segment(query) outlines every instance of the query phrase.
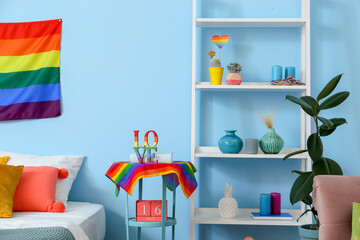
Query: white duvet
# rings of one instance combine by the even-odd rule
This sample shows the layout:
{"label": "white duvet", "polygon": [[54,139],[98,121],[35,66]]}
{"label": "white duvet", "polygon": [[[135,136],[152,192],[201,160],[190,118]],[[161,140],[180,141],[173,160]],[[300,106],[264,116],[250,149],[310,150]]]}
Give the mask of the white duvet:
{"label": "white duvet", "polygon": [[64,213],[55,213],[33,212],[14,212],[13,218],[0,218],[0,229],[34,228],[37,227],[53,227],[58,226],[67,228],[72,234],[76,240],[102,240],[105,236],[105,212],[102,205],[82,202],[68,202],[68,206]]}

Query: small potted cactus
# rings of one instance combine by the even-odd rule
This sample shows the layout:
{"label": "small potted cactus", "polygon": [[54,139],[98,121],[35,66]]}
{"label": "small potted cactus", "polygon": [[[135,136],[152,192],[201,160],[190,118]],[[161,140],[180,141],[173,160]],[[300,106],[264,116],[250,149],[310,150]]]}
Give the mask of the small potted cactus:
{"label": "small potted cactus", "polygon": [[227,67],[227,68],[229,72],[227,75],[226,80],[227,85],[240,85],[242,81],[242,77],[239,72],[243,69],[242,68],[239,63],[233,62],[235,63],[230,63]]}
{"label": "small potted cactus", "polygon": [[210,51],[208,54],[210,57],[210,68],[209,66],[210,79],[211,85],[221,85],[223,73],[223,67],[221,67],[221,61],[219,58],[215,58],[215,53],[214,51]]}

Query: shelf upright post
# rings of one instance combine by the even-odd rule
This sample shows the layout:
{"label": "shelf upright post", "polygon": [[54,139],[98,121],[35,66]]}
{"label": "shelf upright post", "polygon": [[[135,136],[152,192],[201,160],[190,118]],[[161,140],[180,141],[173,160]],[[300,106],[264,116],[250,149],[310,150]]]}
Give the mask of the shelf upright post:
{"label": "shelf upright post", "polygon": [[[301,62],[302,68],[302,79],[305,79],[306,87],[306,95],[310,96],[311,92],[311,74],[310,67],[311,69],[310,60],[310,6],[310,0],[302,0],[303,4],[303,6],[302,17],[306,19],[306,22],[302,28],[302,64]],[[310,136],[311,132],[311,117],[308,115],[306,115],[306,137]],[[311,170],[311,164],[307,164],[307,170]]]}
{"label": "shelf upright post", "polygon": [[[306,93],[309,97],[311,94],[311,70],[310,72],[311,64],[311,60],[310,56],[311,52],[310,43],[310,0],[302,0],[306,2],[305,4],[306,6],[305,10],[306,10],[305,14],[306,20],[306,84],[307,86]],[[306,117],[306,137],[310,136],[311,132],[311,118],[308,114]],[[312,170],[312,162],[310,158],[308,158],[306,167],[308,172]],[[307,222],[312,222],[312,215],[308,213],[307,218]]]}
{"label": "shelf upright post", "polygon": [[[197,18],[196,14],[197,10],[196,6],[197,4],[196,0],[193,0],[193,5],[192,28],[192,90],[191,95],[192,93],[191,108],[191,161],[195,166],[195,151],[196,139],[195,135],[196,131],[196,88],[195,90],[196,84],[196,48],[197,26],[196,27]],[[195,240],[195,225],[194,221],[195,213],[195,192],[191,195],[190,206],[191,210],[190,213],[190,240]]]}
{"label": "shelf upright post", "polygon": [[[302,91],[301,92],[301,96],[305,96],[307,92],[306,89],[308,88],[306,74],[306,32],[307,24],[305,21],[305,23],[301,28],[301,78],[300,78],[306,85],[305,84],[306,88]],[[300,114],[301,127],[300,130],[300,145],[301,149],[305,149],[306,147],[306,130],[307,126],[306,121],[306,116],[304,111],[299,106]],[[301,17],[305,19],[306,19],[306,5],[305,0],[302,0]],[[306,163],[310,160],[308,159],[301,159],[301,171],[306,171]],[[304,212],[305,210],[306,205],[302,202],[301,203],[301,211]]]}
{"label": "shelf upright post", "polygon": [[[302,0],[302,15],[301,17],[305,19],[305,23],[302,27],[301,32],[301,77],[302,81],[306,84],[306,89],[300,94],[303,96],[307,95],[310,96],[311,92],[311,87],[310,54],[310,0]],[[306,148],[306,139],[310,136],[311,132],[311,117],[305,113],[302,109],[301,111],[301,148],[304,149]],[[311,171],[312,167],[312,162],[310,158],[301,160],[301,171]],[[306,217],[307,222],[312,222],[311,214],[307,214]],[[305,204],[301,202],[301,207],[302,211],[305,211]]]}
{"label": "shelf upright post", "polygon": [[[311,64],[311,58],[310,37],[310,0],[302,0],[306,2],[306,11],[305,15],[306,19],[306,65],[306,86],[307,84],[306,94],[310,96],[311,94],[311,70],[310,72]],[[307,117],[307,124],[306,135],[310,137],[311,131],[311,118],[308,114]],[[309,161],[307,165],[307,170],[311,170],[311,162]]]}

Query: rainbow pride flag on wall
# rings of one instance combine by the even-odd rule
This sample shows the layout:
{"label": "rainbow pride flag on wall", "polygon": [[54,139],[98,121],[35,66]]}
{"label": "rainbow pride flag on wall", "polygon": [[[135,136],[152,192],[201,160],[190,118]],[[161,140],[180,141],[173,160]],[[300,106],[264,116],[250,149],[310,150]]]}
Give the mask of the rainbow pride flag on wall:
{"label": "rainbow pride flag on wall", "polygon": [[62,19],[57,20],[17,23],[0,23],[0,121],[22,119],[46,118],[59,116],[61,115],[60,98],[60,50]]}

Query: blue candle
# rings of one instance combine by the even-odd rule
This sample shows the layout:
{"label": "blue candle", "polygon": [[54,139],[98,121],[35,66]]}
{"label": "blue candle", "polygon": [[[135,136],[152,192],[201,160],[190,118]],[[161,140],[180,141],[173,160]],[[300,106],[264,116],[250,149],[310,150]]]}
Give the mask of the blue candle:
{"label": "blue candle", "polygon": [[282,67],[279,65],[274,65],[272,68],[272,80],[275,80],[282,79]]}
{"label": "blue candle", "polygon": [[291,66],[289,66],[285,68],[285,78],[290,77],[288,76],[293,76],[295,79],[295,67]]}
{"label": "blue candle", "polygon": [[270,194],[266,194],[262,193],[261,195],[260,193],[260,215],[270,215],[271,213],[271,198]]}

